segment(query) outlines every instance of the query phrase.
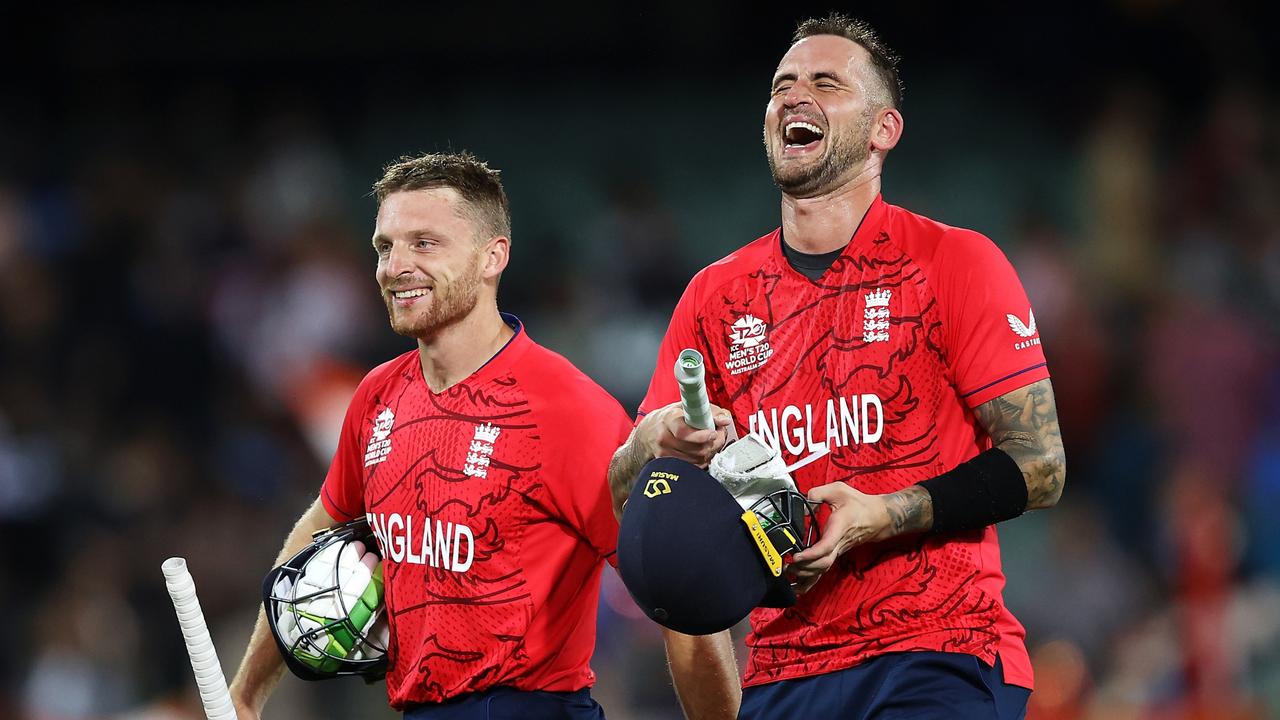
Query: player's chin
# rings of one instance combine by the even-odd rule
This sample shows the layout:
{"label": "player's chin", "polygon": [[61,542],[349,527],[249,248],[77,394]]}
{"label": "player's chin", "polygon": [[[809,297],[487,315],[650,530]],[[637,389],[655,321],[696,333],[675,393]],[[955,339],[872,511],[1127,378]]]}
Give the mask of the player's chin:
{"label": "player's chin", "polygon": [[416,339],[425,337],[430,334],[433,325],[429,318],[423,317],[408,317],[391,312],[390,317],[390,324],[393,331],[400,335]]}
{"label": "player's chin", "polygon": [[778,159],[775,165],[777,172],[800,179],[812,176],[823,163],[826,158],[826,154],[818,151],[803,151],[805,152],[783,153]]}
{"label": "player's chin", "polygon": [[774,156],[773,168],[775,179],[784,180],[794,184],[805,180],[814,176],[825,157],[823,153],[817,152],[810,152],[794,154],[786,154],[781,152]]}
{"label": "player's chin", "polygon": [[793,197],[802,198],[814,196],[820,193],[820,181],[816,173],[807,168],[801,172],[789,172],[782,170],[774,173],[775,184],[786,194]]}

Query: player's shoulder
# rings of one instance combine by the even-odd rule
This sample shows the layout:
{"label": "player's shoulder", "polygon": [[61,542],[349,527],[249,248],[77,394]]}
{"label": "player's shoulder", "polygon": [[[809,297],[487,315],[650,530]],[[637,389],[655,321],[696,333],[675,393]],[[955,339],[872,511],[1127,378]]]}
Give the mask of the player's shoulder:
{"label": "player's shoulder", "polygon": [[418,349],[414,348],[375,367],[368,372],[361,381],[357,390],[357,395],[364,394],[394,385],[412,378],[414,372],[420,372],[419,356]]}
{"label": "player's shoulder", "polygon": [[528,349],[521,361],[517,378],[536,405],[534,409],[555,414],[564,409],[575,413],[584,413],[594,408],[596,412],[616,409],[619,414],[623,412],[619,403],[603,388],[561,354],[541,345],[529,338]]}
{"label": "player's shoulder", "polygon": [[375,367],[366,374],[364,382],[375,384],[384,382],[402,377],[408,371],[420,366],[418,349],[414,348]]}
{"label": "player's shoulder", "polygon": [[918,263],[930,265],[940,262],[979,262],[996,257],[1003,257],[1003,253],[989,237],[975,230],[954,226],[892,204],[886,204],[888,212],[887,225],[889,238]]}
{"label": "player's shoulder", "polygon": [[695,277],[701,277],[710,282],[733,278],[759,269],[766,259],[773,254],[775,246],[779,241],[779,229],[775,229],[710,264],[701,270]]}
{"label": "player's shoulder", "polygon": [[767,262],[774,252],[779,240],[779,229],[775,229],[701,269],[691,280],[687,292],[693,293],[696,299],[721,287],[728,283],[757,271]]}
{"label": "player's shoulder", "polygon": [[543,440],[555,447],[577,447],[582,452],[596,452],[610,454],[623,441],[630,426],[630,418],[615,398],[565,357],[530,340],[529,346],[516,377],[524,391]]}

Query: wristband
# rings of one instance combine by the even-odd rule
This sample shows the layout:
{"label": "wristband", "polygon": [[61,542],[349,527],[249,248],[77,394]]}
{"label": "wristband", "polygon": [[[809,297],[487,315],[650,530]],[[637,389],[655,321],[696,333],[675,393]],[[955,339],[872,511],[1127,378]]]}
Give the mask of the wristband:
{"label": "wristband", "polygon": [[930,494],[933,510],[933,533],[945,533],[981,529],[993,524],[1020,516],[1025,511],[1028,500],[1026,483],[1021,470],[1009,454],[997,448],[992,448],[961,464],[950,471],[920,483]]}

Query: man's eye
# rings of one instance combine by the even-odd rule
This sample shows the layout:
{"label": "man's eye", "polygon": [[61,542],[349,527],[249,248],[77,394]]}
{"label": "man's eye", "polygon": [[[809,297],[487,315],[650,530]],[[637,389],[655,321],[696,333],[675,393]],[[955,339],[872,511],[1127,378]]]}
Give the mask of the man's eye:
{"label": "man's eye", "polygon": [[775,95],[787,92],[790,89],[791,85],[787,84],[783,84],[785,85],[780,85],[774,88],[773,93]]}

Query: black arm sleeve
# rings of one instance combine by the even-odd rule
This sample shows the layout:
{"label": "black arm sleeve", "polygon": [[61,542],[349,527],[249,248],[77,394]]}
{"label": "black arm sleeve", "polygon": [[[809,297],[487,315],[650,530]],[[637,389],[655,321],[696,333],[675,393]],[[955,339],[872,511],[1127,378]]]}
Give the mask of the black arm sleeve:
{"label": "black arm sleeve", "polygon": [[920,483],[930,494],[933,508],[933,533],[944,533],[980,529],[999,522],[1017,517],[1025,511],[1028,500],[1026,483],[1021,470],[1009,454],[997,448],[992,448],[959,465],[951,471]]}

